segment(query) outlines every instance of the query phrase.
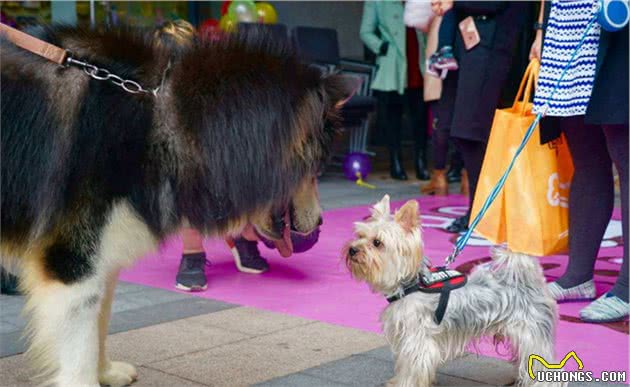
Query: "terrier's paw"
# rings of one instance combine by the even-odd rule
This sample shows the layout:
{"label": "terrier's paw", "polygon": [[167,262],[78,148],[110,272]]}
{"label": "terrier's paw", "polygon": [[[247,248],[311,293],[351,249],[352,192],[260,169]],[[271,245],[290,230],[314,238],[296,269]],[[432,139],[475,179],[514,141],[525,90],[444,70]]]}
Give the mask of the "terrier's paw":
{"label": "terrier's paw", "polygon": [[123,362],[113,361],[109,361],[108,365],[101,373],[99,377],[99,382],[103,385],[114,387],[122,387],[127,386],[137,380],[138,374],[136,369],[133,365]]}

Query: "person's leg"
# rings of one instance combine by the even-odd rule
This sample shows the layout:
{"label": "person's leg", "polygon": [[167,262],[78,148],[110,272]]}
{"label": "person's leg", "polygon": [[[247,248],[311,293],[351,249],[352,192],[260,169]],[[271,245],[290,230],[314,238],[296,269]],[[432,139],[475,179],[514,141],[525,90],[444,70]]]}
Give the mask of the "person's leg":
{"label": "person's leg", "polygon": [[461,172],[464,167],[462,158],[460,153],[456,146],[451,146],[452,149],[450,153],[450,160],[449,169],[447,173],[448,182],[452,183],[461,181]]}
{"label": "person's leg", "polygon": [[618,172],[620,185],[621,207],[623,241],[624,245],[623,250],[623,260],[619,276],[615,285],[610,292],[624,301],[629,303],[629,289],[628,238],[629,222],[628,224],[629,209],[628,205],[629,195],[628,187],[629,161],[628,149],[629,139],[629,130],[628,125],[616,125],[614,126],[604,126],[604,133],[606,137],[608,149],[610,155]]}
{"label": "person's leg", "polygon": [[456,143],[461,153],[467,173],[469,188],[469,207],[466,215],[455,220],[451,225],[447,227],[447,231],[454,233],[458,233],[467,230],[470,217],[470,213],[478,180],[480,174],[486,147],[486,143],[478,141],[467,140],[461,139],[457,139]]}
{"label": "person's leg", "polygon": [[385,135],[390,155],[390,174],[392,178],[399,180],[407,180],[407,176],[402,163],[401,135],[402,129],[402,115],[403,111],[402,98],[397,92],[379,92],[378,95],[379,111],[378,111],[381,127]]}
{"label": "person's leg", "polygon": [[470,190],[469,191],[469,203],[471,207],[475,197],[476,187],[480,175],[487,144],[479,141],[463,141],[463,146],[462,157],[464,162],[464,166],[467,172]]}
{"label": "person's leg", "polygon": [[179,269],[176,278],[176,288],[187,291],[198,291],[207,289],[207,280],[205,272],[206,258],[202,243],[202,238],[198,231],[191,228],[184,228],[181,233],[183,242],[183,254],[180,263]]}
{"label": "person's leg", "polygon": [[[448,184],[446,178],[446,167],[448,151],[448,147],[450,134],[448,129],[437,125],[438,118],[437,113],[433,121],[432,141],[433,151],[432,149],[433,165],[433,170],[431,174],[431,182],[421,188],[421,193],[428,195],[438,195],[443,196],[448,194]],[[437,102],[431,102],[429,107],[435,114],[437,110]]]}
{"label": "person's leg", "polygon": [[427,148],[427,133],[426,110],[421,88],[406,89],[405,101],[410,124],[414,138],[414,163],[417,179],[422,180],[428,180],[430,177],[427,168]]}
{"label": "person's leg", "polygon": [[447,161],[448,157],[448,151],[450,135],[449,131],[447,129],[434,126],[432,142],[433,146],[433,155],[434,169],[443,170],[446,168]]}
{"label": "person's leg", "polygon": [[612,289],[585,308],[580,311],[580,318],[584,321],[597,323],[619,321],[624,320],[630,313],[628,274],[628,180],[628,145],[629,141],[628,132],[628,125],[617,125],[613,126],[605,126],[603,130],[606,140],[608,152],[614,163],[619,173],[621,202],[624,249],[623,258],[619,276]]}
{"label": "person's leg", "polygon": [[425,194],[448,195],[448,185],[445,174],[445,170],[452,118],[454,109],[455,100],[457,93],[458,77],[451,75],[442,81],[442,90],[440,100],[432,104],[432,111],[435,117],[433,129],[434,148],[433,152],[434,162],[434,169],[431,182],[421,188],[421,193]]}
{"label": "person's leg", "polygon": [[[595,263],[602,239],[612,214],[614,203],[614,184],[612,172],[612,162],[608,153],[605,136],[600,126],[585,126],[583,122],[583,116],[563,118],[560,123],[561,129],[565,134],[572,157],[575,170],[571,183],[569,198],[569,260],[566,272],[555,282],[564,289],[569,289],[585,283],[593,279]],[[584,289],[582,298],[589,298],[594,297],[594,288]]]}

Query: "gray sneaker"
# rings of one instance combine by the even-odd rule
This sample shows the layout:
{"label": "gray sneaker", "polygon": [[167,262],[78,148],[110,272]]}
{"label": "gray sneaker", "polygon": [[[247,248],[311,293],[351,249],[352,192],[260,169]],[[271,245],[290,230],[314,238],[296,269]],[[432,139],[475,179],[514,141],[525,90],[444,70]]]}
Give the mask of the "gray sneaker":
{"label": "gray sneaker", "polygon": [[606,293],[586,307],[580,311],[580,317],[582,321],[593,323],[600,323],[621,321],[626,319],[630,313],[630,304],[611,293]]}
{"label": "gray sneaker", "polygon": [[207,289],[207,280],[205,272],[206,260],[205,253],[195,253],[191,254],[186,254],[182,255],[178,272],[176,278],[176,283],[175,287],[180,290],[192,292],[197,291],[202,291]]}
{"label": "gray sneaker", "polygon": [[242,272],[252,274],[259,274],[265,272],[269,269],[269,265],[265,259],[261,257],[260,253],[257,247],[257,242],[249,241],[243,238],[239,238],[232,241],[228,240],[227,242],[234,257],[237,269]]}
{"label": "gray sneaker", "polygon": [[585,301],[594,299],[596,295],[596,289],[593,279],[568,289],[562,288],[557,282],[548,283],[548,289],[551,295],[557,302],[576,301]]}

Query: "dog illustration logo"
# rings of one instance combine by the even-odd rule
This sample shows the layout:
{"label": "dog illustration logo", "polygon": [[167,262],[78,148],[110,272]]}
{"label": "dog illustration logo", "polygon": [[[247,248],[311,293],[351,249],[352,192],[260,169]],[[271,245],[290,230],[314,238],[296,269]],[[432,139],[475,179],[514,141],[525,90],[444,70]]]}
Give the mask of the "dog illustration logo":
{"label": "dog illustration logo", "polygon": [[578,356],[575,351],[571,351],[567,353],[561,362],[556,364],[551,364],[547,362],[544,358],[536,354],[530,354],[528,362],[528,372],[531,379],[534,380],[536,379],[533,370],[533,364],[534,360],[539,361],[544,367],[548,369],[555,370],[560,369],[565,366],[566,362],[572,357],[575,361],[580,371],[584,368],[582,360]]}
{"label": "dog illustration logo", "polygon": [[554,207],[559,206],[563,208],[568,208],[568,191],[570,187],[570,183],[565,183],[561,182],[557,172],[550,175],[548,181],[547,200],[550,205]]}

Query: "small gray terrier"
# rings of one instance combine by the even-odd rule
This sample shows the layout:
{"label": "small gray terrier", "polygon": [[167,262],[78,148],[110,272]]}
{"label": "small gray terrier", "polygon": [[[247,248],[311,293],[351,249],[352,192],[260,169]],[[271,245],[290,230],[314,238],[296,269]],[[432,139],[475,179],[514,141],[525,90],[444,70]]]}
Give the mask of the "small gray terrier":
{"label": "small gray terrier", "polygon": [[[509,343],[518,372],[517,386],[561,385],[537,382],[529,377],[528,362],[531,353],[541,356],[551,363],[554,359],[554,338],[557,315],[556,302],[548,293],[541,266],[529,256],[497,249],[492,252],[493,261],[478,267],[469,276],[465,286],[451,291],[446,310],[440,323],[435,321],[440,294],[419,291],[408,294],[391,303],[381,314],[383,329],[395,355],[395,375],[390,384],[398,386],[431,386],[435,380],[438,367],[448,361],[464,354],[468,345],[476,343],[481,337],[492,337],[496,343],[503,342]],[[411,199],[394,214],[390,213],[389,197],[387,195],[373,207],[371,217],[365,221],[355,223],[355,238],[346,245],[343,252],[347,266],[355,279],[366,282],[372,291],[392,299],[428,271],[428,263],[424,256],[424,249],[417,202]],[[536,361],[535,370],[541,366]]]}

